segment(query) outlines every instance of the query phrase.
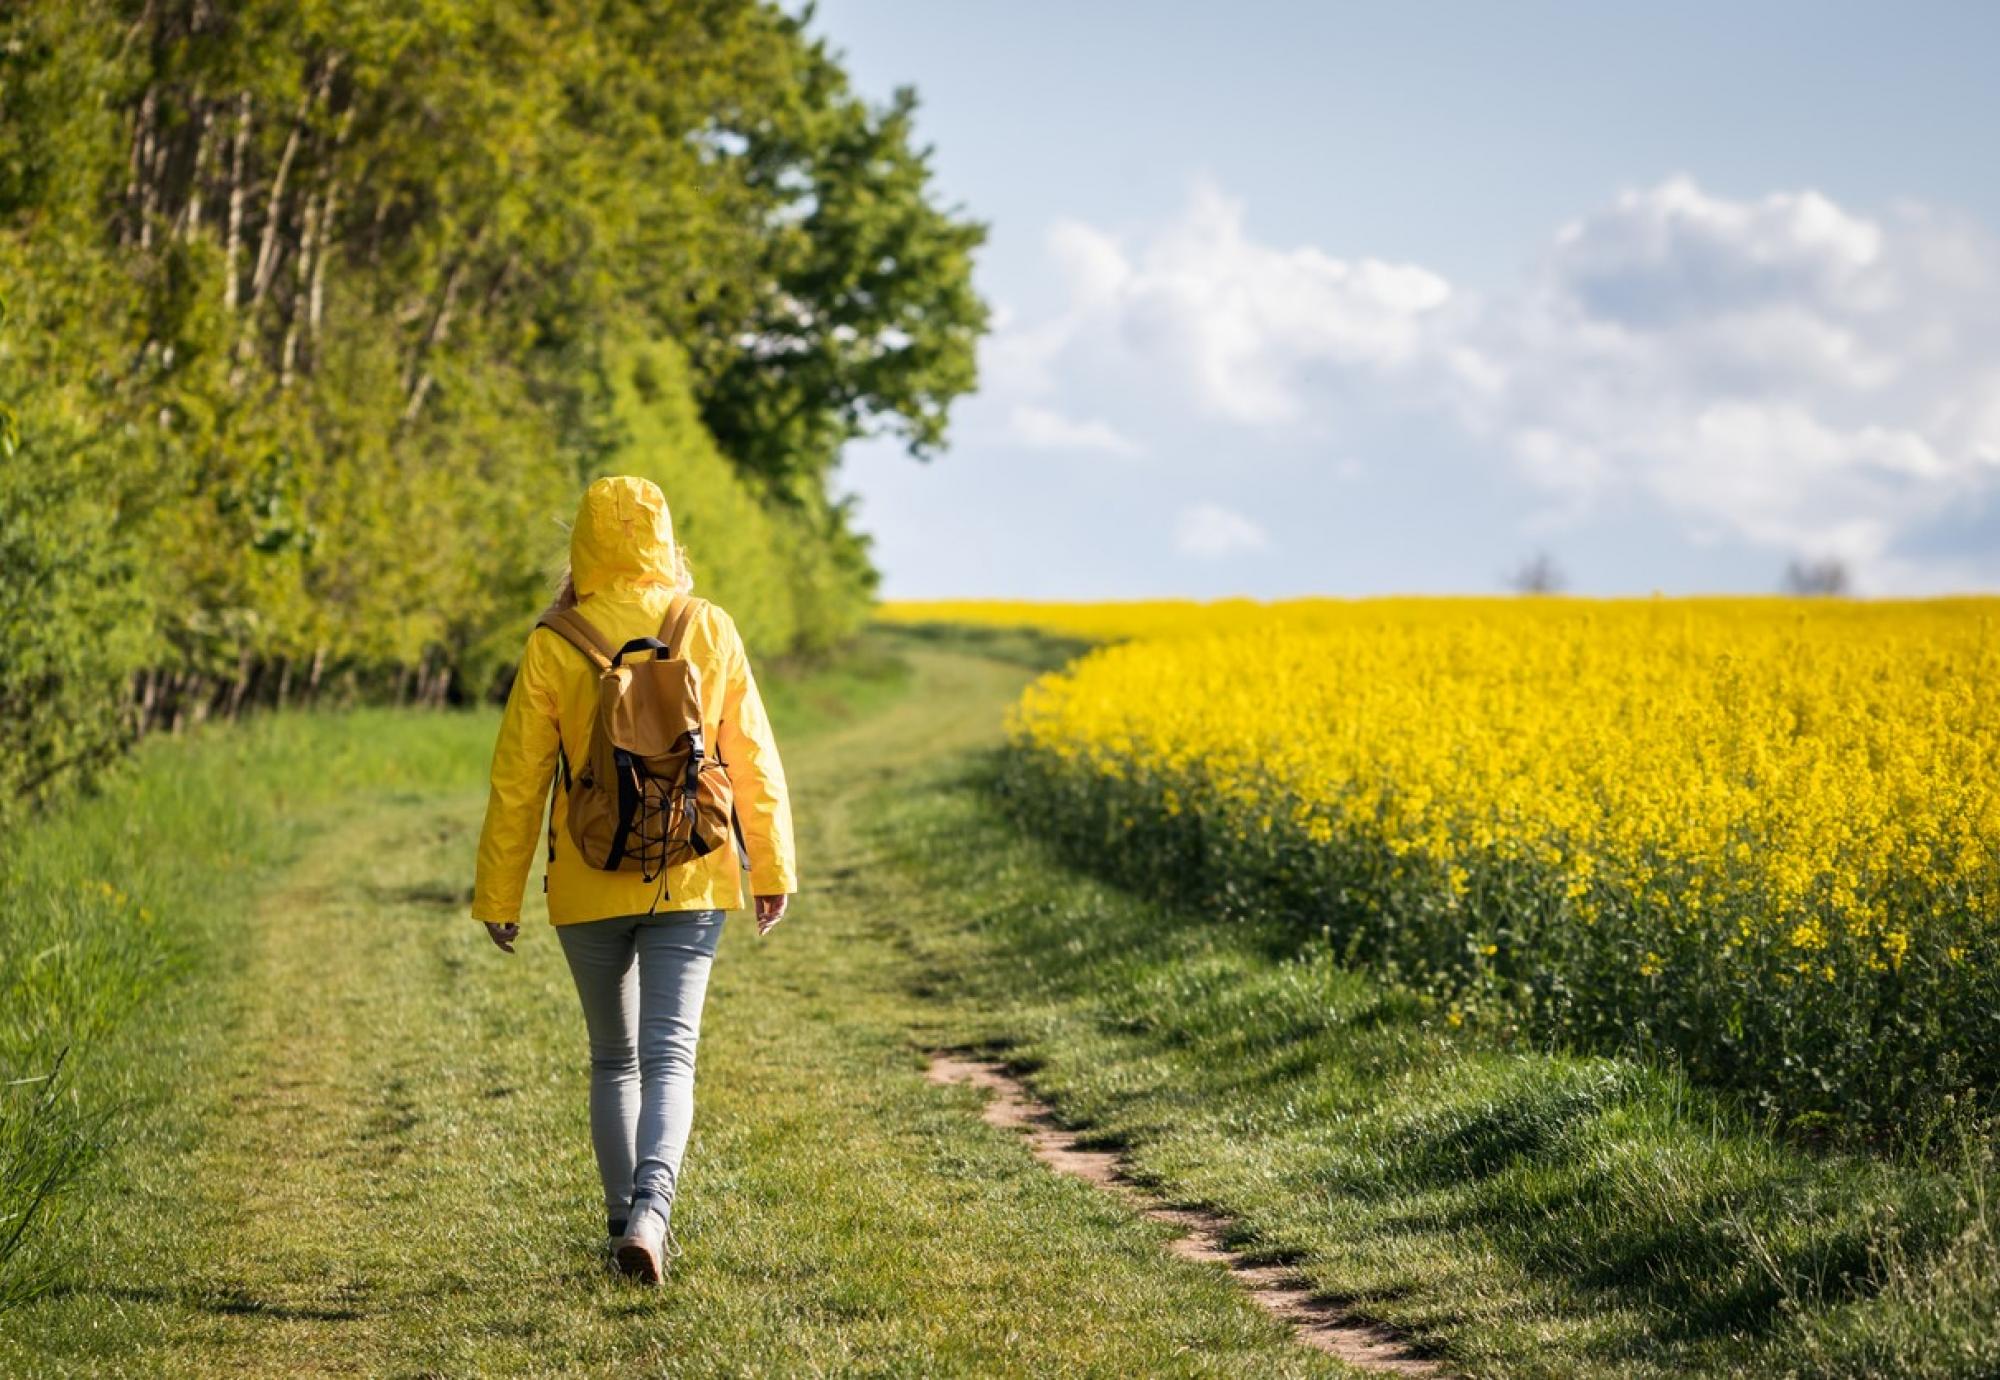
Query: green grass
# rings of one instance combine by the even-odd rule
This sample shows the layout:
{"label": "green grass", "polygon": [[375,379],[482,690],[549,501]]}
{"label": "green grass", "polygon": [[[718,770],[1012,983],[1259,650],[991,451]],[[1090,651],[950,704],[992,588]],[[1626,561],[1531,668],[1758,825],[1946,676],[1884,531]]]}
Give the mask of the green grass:
{"label": "green grass", "polygon": [[677,1225],[689,1253],[657,1294],[605,1277],[592,1258],[601,1224],[585,1119],[584,1034],[557,944],[538,921],[509,959],[464,914],[494,716],[375,713],[283,719],[153,747],[119,787],[22,839],[10,897],[78,894],[109,865],[158,917],[144,935],[110,915],[33,920],[0,934],[7,970],[64,934],[108,959],[73,971],[116,1019],[89,1042],[74,1085],[100,1118],[110,1151],[21,1261],[50,1287],[0,1316],[0,1375],[81,1374],[1332,1375],[1340,1366],[1293,1343],[1218,1271],[1168,1257],[1157,1228],[1099,1191],[1041,1168],[1016,1137],[980,1123],[975,1092],[926,1085],[921,1051],[952,1043],[1000,1049],[1095,1142],[1120,1146],[1168,1197],[1228,1210],[1257,1254],[1291,1260],[1326,1292],[1414,1331],[1469,1376],[1993,1374],[1999,1364],[1990,1161],[1924,1167],[1781,1148],[1669,1075],[1613,1060],[1491,1052],[1271,926],[1225,924],[1119,892],[1009,822],[988,791],[1002,708],[1060,646],[932,633],[874,640],[867,655],[798,679],[768,677],[797,804],[806,886],[792,917],[767,941],[730,922],[705,1019],[697,1123]]}
{"label": "green grass", "polygon": [[865,639],[832,658],[794,659],[781,662],[771,671],[760,672],[759,691],[774,722],[782,726],[788,736],[815,735],[870,714],[880,712],[911,691],[911,669],[907,661],[881,639]]}
{"label": "green grass", "polygon": [[[173,1093],[120,1113],[114,1152],[32,1252],[51,1287],[0,1317],[0,1373],[7,1376],[281,1374],[1080,1375],[1334,1375],[1338,1365],[1299,1347],[1216,1272],[1175,1263],[1159,1249],[1162,1232],[1084,1185],[1046,1173],[1016,1138],[980,1122],[973,1093],[927,1085],[913,1028],[930,1006],[914,992],[919,971],[894,938],[899,916],[923,902],[919,878],[886,868],[854,827],[856,809],[927,761],[985,741],[1021,673],[982,658],[924,661],[915,680],[851,664],[774,694],[797,799],[807,881],[793,917],[766,941],[738,919],[724,938],[704,1027],[699,1110],[676,1227],[688,1250],[664,1291],[607,1278],[594,1259],[602,1218],[586,1130],[584,1033],[557,944],[532,914],[517,956],[500,955],[463,911],[493,716],[377,714],[254,727],[236,746],[268,817],[285,819],[253,884],[189,925],[192,961],[96,1053],[131,1085]],[[341,788],[275,808],[273,761],[300,748],[352,758]],[[178,774],[206,751],[168,746],[138,774]]]}
{"label": "green grass", "polygon": [[[7,839],[0,870],[0,1306],[34,1290],[43,1272],[30,1260],[8,1258],[7,1246],[26,1247],[104,1146],[151,1124],[147,1111],[177,1091],[167,1074],[199,1039],[234,937],[245,927],[252,897],[358,789],[416,794],[450,756],[449,733],[411,732],[409,716],[365,711],[342,715],[281,714],[146,742],[125,769],[62,812],[33,822]],[[174,1049],[170,1058],[147,1046],[158,1040]]]}
{"label": "green grass", "polygon": [[1057,669],[1100,644],[1031,627],[999,625],[969,625],[919,622],[888,624],[880,633],[895,645],[916,649],[931,648],[952,653],[969,653],[1038,673]]}

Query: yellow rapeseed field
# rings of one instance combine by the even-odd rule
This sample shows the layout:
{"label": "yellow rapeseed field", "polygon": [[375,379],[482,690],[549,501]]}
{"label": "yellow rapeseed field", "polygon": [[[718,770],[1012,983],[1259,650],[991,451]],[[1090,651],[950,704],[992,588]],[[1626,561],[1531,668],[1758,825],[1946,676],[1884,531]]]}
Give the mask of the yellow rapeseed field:
{"label": "yellow rapeseed field", "polygon": [[900,606],[901,618],[1025,624],[1087,638],[1126,638],[1031,686],[1012,715],[1016,790],[1054,794],[1069,828],[1134,871],[1199,898],[1297,914],[1348,950],[1433,994],[1446,1021],[1550,1028],[1594,1044],[1650,1046],[1790,1111],[1870,1118],[1994,1093],[2000,1026],[1995,980],[2000,928],[2000,600],[1869,603],[1772,599],[1620,601],[1469,599],[1224,604]]}

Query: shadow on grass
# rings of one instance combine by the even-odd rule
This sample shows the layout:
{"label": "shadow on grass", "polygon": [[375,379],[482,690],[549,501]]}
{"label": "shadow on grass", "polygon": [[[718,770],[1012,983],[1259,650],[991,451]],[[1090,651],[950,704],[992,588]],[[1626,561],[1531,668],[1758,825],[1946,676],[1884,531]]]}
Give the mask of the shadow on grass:
{"label": "shadow on grass", "polygon": [[122,1286],[91,1283],[53,1285],[42,1293],[43,1299],[59,1299],[74,1295],[100,1300],[180,1308],[221,1316],[247,1316],[283,1321],[332,1322],[360,1321],[369,1316],[365,1310],[351,1305],[298,1305],[281,1303],[234,1290],[211,1293],[195,1288]]}
{"label": "shadow on grass", "polygon": [[424,909],[459,909],[469,906],[473,898],[473,889],[470,882],[431,881],[391,886],[371,883],[365,888],[369,899],[377,904],[390,907]]}

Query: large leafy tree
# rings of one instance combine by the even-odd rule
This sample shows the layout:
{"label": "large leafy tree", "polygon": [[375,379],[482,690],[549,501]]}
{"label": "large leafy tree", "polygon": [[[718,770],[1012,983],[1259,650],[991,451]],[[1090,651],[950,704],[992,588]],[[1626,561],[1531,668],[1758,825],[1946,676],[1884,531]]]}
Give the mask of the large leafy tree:
{"label": "large leafy tree", "polygon": [[883,431],[902,437],[913,455],[926,459],[944,446],[950,403],[975,383],[975,347],[986,326],[986,309],[971,287],[971,261],[985,228],[933,203],[929,150],[914,145],[915,91],[900,88],[886,110],[873,111],[850,93],[845,75],[820,41],[794,47],[795,79],[774,115],[739,130],[741,178],[758,192],[765,233],[754,236],[753,275],[741,300],[722,300],[701,314],[697,354],[704,418],[725,449],[775,487],[795,498],[820,494],[824,475],[846,440]]}
{"label": "large leafy tree", "polygon": [[[0,287],[15,309],[0,346],[0,394],[16,406],[25,443],[2,457],[8,494],[30,494],[8,541],[59,554],[85,531],[101,563],[68,585],[0,574],[18,628],[41,628],[55,588],[100,589],[143,635],[97,671],[128,690],[127,717],[161,718],[342,681],[425,696],[484,687],[543,587],[576,486],[606,466],[681,465],[706,502],[750,520],[701,459],[715,448],[784,535],[754,546],[715,541],[714,589],[757,589],[773,638],[820,642],[856,621],[871,583],[863,546],[825,490],[840,444],[869,430],[897,430],[920,457],[942,447],[950,402],[973,385],[973,343],[985,320],[969,276],[982,228],[933,202],[927,152],[914,147],[908,92],[879,110],[858,99],[805,16],[751,0],[22,0],[0,11]],[[635,359],[669,361],[667,383],[636,390],[620,373]],[[6,652],[13,666],[60,664],[25,644]],[[57,671],[31,693],[56,699],[75,671]],[[677,438],[673,457],[644,449],[657,436]],[[646,408],[676,420],[635,423]]]}

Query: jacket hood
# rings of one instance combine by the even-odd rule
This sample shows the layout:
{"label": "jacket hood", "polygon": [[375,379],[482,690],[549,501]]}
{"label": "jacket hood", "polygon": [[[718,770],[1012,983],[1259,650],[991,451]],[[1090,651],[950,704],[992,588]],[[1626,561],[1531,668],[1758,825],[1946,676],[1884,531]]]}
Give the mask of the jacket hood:
{"label": "jacket hood", "polygon": [[649,480],[635,476],[609,476],[596,480],[586,488],[570,533],[570,562],[572,582],[578,599],[615,586],[633,587],[656,583],[673,588],[678,584],[679,568],[669,509],[660,488]]}

